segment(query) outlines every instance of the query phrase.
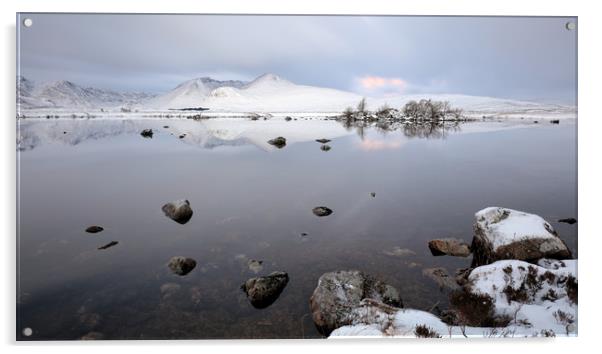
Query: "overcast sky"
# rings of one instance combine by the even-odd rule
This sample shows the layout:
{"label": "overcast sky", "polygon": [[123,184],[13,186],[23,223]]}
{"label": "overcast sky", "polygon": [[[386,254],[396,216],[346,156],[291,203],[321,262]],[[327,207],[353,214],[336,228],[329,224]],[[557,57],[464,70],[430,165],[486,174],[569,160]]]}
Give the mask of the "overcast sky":
{"label": "overcast sky", "polygon": [[221,79],[250,80],[263,73],[270,72],[296,83],[348,90],[369,96],[378,96],[411,93],[456,93],[573,104],[576,93],[576,31],[568,31],[564,25],[572,18],[429,17],[246,16],[172,15],[84,15],[33,14],[25,16],[34,20],[30,28],[20,27],[20,74],[37,81],[69,80],[82,85],[125,90],[163,92],[188,79],[205,76]]}

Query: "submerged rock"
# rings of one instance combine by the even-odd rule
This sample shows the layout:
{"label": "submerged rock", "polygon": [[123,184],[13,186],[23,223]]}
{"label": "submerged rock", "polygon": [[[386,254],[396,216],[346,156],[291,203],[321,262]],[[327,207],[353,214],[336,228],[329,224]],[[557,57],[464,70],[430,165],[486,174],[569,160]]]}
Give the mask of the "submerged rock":
{"label": "submerged rock", "polygon": [[89,226],[85,231],[89,233],[97,233],[103,231],[104,229],[103,227],[95,225],[91,226]]}
{"label": "submerged rock", "polygon": [[435,281],[441,290],[455,290],[459,289],[459,286],[454,278],[450,277],[446,270],[443,268],[438,267],[436,268],[427,268],[422,271],[423,275]]}
{"label": "submerged rock", "polygon": [[411,250],[406,248],[402,248],[398,246],[397,246],[390,250],[383,251],[383,253],[390,256],[400,257],[413,256],[417,254],[415,252]]}
{"label": "submerged rock", "polygon": [[186,275],[192,271],[196,266],[196,261],[191,258],[179,256],[174,256],[169,260],[168,266],[173,273],[182,276]]}
{"label": "submerged rock", "polygon": [[323,151],[327,151],[331,150],[331,147],[328,145],[323,145],[319,148]]}
{"label": "submerged rock", "polygon": [[191,218],[193,214],[190,204],[188,200],[177,200],[163,205],[162,209],[166,216],[177,222],[181,224],[186,224]]}
{"label": "submerged rock", "polygon": [[263,261],[260,260],[250,259],[247,264],[249,269],[256,274],[260,272],[263,268],[262,263],[263,265]]}
{"label": "submerged rock", "polygon": [[392,286],[354,269],[350,271],[338,271],[323,274],[318,280],[318,284],[313,293],[310,299],[310,304],[313,320],[318,330],[323,334],[327,335],[338,327],[352,323],[353,319],[351,315],[353,309],[359,306],[361,301],[365,299],[372,299],[392,306],[403,307],[402,301],[398,291]]}
{"label": "submerged rock", "polygon": [[268,141],[269,144],[274,146],[280,149],[286,146],[286,139],[283,137],[278,137]]}
{"label": "submerged rock", "polygon": [[332,140],[328,139],[323,138],[321,139],[316,139],[316,142],[323,144],[325,144],[331,141]]}
{"label": "submerged rock", "polygon": [[559,219],[558,222],[562,223],[566,223],[571,225],[576,223],[578,221],[574,218],[566,218],[564,219]]}
{"label": "submerged rock", "polygon": [[102,250],[107,249],[114,246],[118,244],[118,242],[116,241],[112,241],[107,244],[103,246],[99,247],[98,246],[98,250]]}
{"label": "submerged rock", "polygon": [[452,238],[448,238],[444,239],[438,239],[432,240],[428,242],[428,246],[433,256],[439,256],[446,255],[462,257],[466,257],[470,255],[471,251],[469,245],[464,242],[464,241]]}
{"label": "submerged rock", "polygon": [[140,134],[142,137],[147,138],[151,138],[153,137],[153,133],[152,129],[144,129]]}
{"label": "submerged rock", "polygon": [[174,283],[165,283],[160,286],[160,291],[162,299],[165,300],[169,298],[174,296],[181,288],[180,284]]}
{"label": "submerged rock", "polygon": [[323,206],[319,206],[312,209],[313,214],[319,217],[322,217],[330,215],[334,212],[333,211],[327,207]]}
{"label": "submerged rock", "polygon": [[536,215],[510,209],[498,207],[488,207],[476,213],[474,228],[475,233],[471,247],[473,254],[473,266],[485,265],[501,259],[512,259],[533,261],[542,258],[549,258],[560,259],[571,258],[571,253],[567,246],[558,236],[556,232],[548,222]]}
{"label": "submerged rock", "polygon": [[274,303],[286,286],[289,280],[288,274],[286,272],[276,271],[267,276],[252,278],[246,281],[240,288],[247,294],[247,297],[251,303],[256,308],[264,308],[269,306]]}

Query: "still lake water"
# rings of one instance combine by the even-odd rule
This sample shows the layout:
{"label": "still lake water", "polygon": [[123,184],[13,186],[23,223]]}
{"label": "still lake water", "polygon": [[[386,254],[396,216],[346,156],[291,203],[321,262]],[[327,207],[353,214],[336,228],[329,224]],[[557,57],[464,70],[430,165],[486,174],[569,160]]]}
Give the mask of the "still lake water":
{"label": "still lake water", "polygon": [[[108,339],[242,338],[318,338],[307,304],[321,274],[332,270],[357,269],[376,275],[399,289],[406,308],[428,309],[438,302],[443,310],[447,305],[447,297],[434,282],[421,274],[425,267],[444,267],[451,273],[470,264],[470,258],[432,257],[426,243],[432,238],[455,237],[471,242],[474,213],[487,206],[501,206],[535,213],[550,221],[577,257],[577,225],[558,224],[556,219],[577,216],[576,123],[570,121],[559,124],[472,122],[443,130],[347,128],[332,120],[254,121],[237,119],[193,120],[21,120],[19,135],[19,229],[17,329],[19,340],[77,339],[93,331]],[[288,272],[290,281],[278,299],[266,309],[253,308],[239,287],[246,279],[280,270]],[[195,214],[184,226],[165,217],[160,206],[176,199],[188,199]],[[173,255],[196,258],[197,267],[184,277],[171,274],[166,264]],[[312,214],[312,208],[323,205],[333,209],[333,215],[320,218]],[[282,150],[265,142],[280,135],[288,139]],[[249,259],[262,260],[263,269],[256,274],[246,265]],[[105,231],[91,235],[84,231],[90,224],[103,226]],[[318,138],[330,138],[331,151],[321,151]],[[138,133],[151,127],[155,135],[149,140]],[[414,251],[398,256],[390,254],[397,247]],[[116,240],[118,245],[101,251],[96,248]],[[20,333],[26,326],[34,331],[29,338]]]}

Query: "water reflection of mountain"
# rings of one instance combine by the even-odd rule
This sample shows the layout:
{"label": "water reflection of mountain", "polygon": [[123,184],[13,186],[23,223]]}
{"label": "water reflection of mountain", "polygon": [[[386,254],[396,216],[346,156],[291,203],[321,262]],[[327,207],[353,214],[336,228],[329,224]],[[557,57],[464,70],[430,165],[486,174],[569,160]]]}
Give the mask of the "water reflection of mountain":
{"label": "water reflection of mountain", "polygon": [[266,151],[275,150],[267,141],[278,136],[285,136],[288,143],[308,141],[323,137],[334,138],[350,134],[336,123],[325,121],[321,124],[306,121],[290,122],[279,120],[261,122],[246,120],[220,119],[199,121],[174,119],[158,120],[143,119],[131,120],[60,119],[60,120],[20,120],[17,141],[17,149],[21,151],[31,150],[43,144],[58,144],[74,146],[89,140],[99,140],[113,138],[124,135],[131,135],[139,137],[140,132],[145,129],[152,129],[156,138],[160,135],[169,134],[180,142],[207,149],[225,146],[236,146],[251,145]]}

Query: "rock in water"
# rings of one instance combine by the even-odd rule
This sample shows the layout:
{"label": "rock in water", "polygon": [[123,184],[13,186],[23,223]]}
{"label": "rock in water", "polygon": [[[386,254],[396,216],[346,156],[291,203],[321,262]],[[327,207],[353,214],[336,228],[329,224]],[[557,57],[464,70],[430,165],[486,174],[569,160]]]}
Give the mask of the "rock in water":
{"label": "rock in water", "polygon": [[438,285],[441,290],[447,289],[448,290],[455,290],[459,289],[459,285],[456,282],[456,280],[449,276],[447,272],[444,268],[427,268],[423,270],[423,275],[435,281]]}
{"label": "rock in water", "polygon": [[323,151],[327,151],[331,150],[331,147],[328,145],[323,145],[319,148]]}
{"label": "rock in water", "polygon": [[193,214],[190,204],[188,200],[178,200],[165,204],[162,209],[166,216],[177,222],[181,224],[186,224],[191,218]]}
{"label": "rock in water", "polygon": [[347,325],[352,323],[351,313],[354,308],[358,307],[363,299],[370,299],[378,301],[391,306],[402,307],[403,305],[398,291],[393,287],[368,275],[356,270],[349,271],[338,271],[323,274],[318,280],[318,284],[310,299],[310,305],[313,319],[316,326],[322,334],[327,335],[335,329],[341,326]]}
{"label": "rock in water", "polygon": [[464,241],[452,238],[447,238],[445,239],[438,239],[432,240],[428,242],[428,246],[433,256],[438,256],[447,255],[461,257],[466,257],[470,255],[470,246],[464,242]]}
{"label": "rock in water", "polygon": [[140,134],[142,137],[147,138],[151,138],[153,137],[153,133],[152,129],[144,129]]}
{"label": "rock in water", "polygon": [[287,284],[289,280],[288,274],[286,272],[276,271],[267,276],[252,278],[246,281],[240,288],[247,294],[247,297],[251,303],[256,308],[264,308],[270,306],[279,296]]}
{"label": "rock in water", "polygon": [[85,231],[89,233],[96,233],[100,232],[104,230],[104,228],[100,226],[93,225],[93,226],[88,227]]}
{"label": "rock in water", "polygon": [[293,119],[289,116],[286,116],[285,119],[285,121],[290,121]]}
{"label": "rock in water", "polygon": [[372,198],[373,196],[373,199],[376,195],[376,193],[375,192],[371,192],[370,194]]}
{"label": "rock in water", "polygon": [[330,215],[334,212],[333,211],[327,207],[323,206],[319,206],[312,209],[313,214],[319,217],[322,217]]}
{"label": "rock in water", "polygon": [[114,246],[118,244],[118,242],[116,241],[112,241],[107,244],[98,248],[98,250],[104,250]]}
{"label": "rock in water", "polygon": [[174,274],[178,275],[183,276],[191,272],[196,266],[196,261],[191,258],[179,256],[175,256],[170,259],[168,266]]}
{"label": "rock in water", "polygon": [[268,143],[280,149],[286,146],[286,139],[283,137],[277,137],[277,138],[269,140]]}
{"label": "rock in water", "polygon": [[556,232],[548,222],[536,215],[510,209],[498,207],[489,207],[475,213],[474,236],[471,247],[473,254],[473,267],[487,264],[504,259],[511,259],[531,261],[543,258],[565,259],[572,258],[571,253],[564,242],[559,238]]}
{"label": "rock in water", "polygon": [[322,144],[325,144],[331,141],[330,139],[326,139],[322,138],[323,139],[316,139],[316,142],[318,142]]}
{"label": "rock in water", "polygon": [[559,219],[558,222],[565,223],[567,223],[571,225],[576,223],[578,221],[574,218],[566,218],[564,219]]}

